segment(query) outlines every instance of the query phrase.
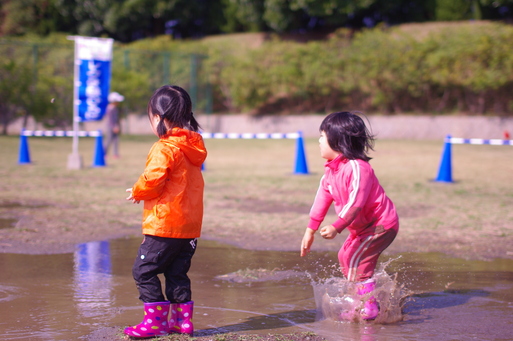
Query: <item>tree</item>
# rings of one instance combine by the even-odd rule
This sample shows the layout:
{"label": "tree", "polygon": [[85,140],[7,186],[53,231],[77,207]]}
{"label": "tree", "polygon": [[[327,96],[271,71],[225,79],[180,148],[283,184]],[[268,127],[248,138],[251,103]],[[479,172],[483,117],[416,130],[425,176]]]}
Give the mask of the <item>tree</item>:
{"label": "tree", "polygon": [[436,5],[435,16],[437,21],[449,21],[462,20],[469,19],[471,15],[471,11],[472,5],[471,1],[465,0],[437,0]]}
{"label": "tree", "polygon": [[29,91],[31,76],[30,72],[28,69],[16,64],[15,60],[3,60],[0,64],[0,118],[2,126],[2,134],[6,135],[8,126],[17,116],[21,114],[21,108],[18,98]]}
{"label": "tree", "polygon": [[5,0],[0,3],[0,32],[5,35],[20,35],[28,33],[46,34],[60,30],[69,28],[66,24],[67,20],[60,16],[52,0]]}
{"label": "tree", "polygon": [[226,32],[241,32],[239,31],[254,32],[263,31],[265,27],[263,19],[264,9],[264,0],[221,0],[224,8],[223,13],[226,19],[226,23],[222,29]]}
{"label": "tree", "polygon": [[225,32],[257,32],[266,31],[282,33],[291,32],[320,31],[327,32],[342,27],[357,29],[364,27],[373,27],[381,23],[392,25],[410,22],[480,19],[499,19],[504,20],[513,18],[513,0],[298,0],[0,0],[0,35],[21,35],[32,33],[42,35],[57,31],[69,34],[111,37],[124,43],[144,38],[167,34],[177,38],[197,37]]}
{"label": "tree", "polygon": [[134,0],[130,1],[116,1],[105,13],[103,24],[106,31],[113,37],[122,41],[132,41],[139,38],[168,34],[178,38],[199,36],[209,33],[218,33],[223,21],[218,19],[222,16],[222,9],[219,1],[196,0],[198,1],[180,0],[169,1],[165,0]]}

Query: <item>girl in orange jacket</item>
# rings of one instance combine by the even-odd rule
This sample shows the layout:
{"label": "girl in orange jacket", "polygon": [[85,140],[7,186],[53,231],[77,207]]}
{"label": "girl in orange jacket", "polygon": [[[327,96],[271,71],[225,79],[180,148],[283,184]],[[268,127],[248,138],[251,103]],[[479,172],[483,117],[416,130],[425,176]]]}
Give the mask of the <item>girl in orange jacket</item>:
{"label": "girl in orange jacket", "polygon": [[[146,338],[175,332],[193,335],[192,317],[193,309],[190,280],[187,275],[201,231],[203,212],[203,196],[204,184],[201,168],[207,154],[202,137],[198,132],[200,126],[193,116],[191,98],[182,87],[166,85],[158,89],[151,98],[148,104],[148,114],[152,131],[160,138],[152,147],[148,155],[144,171],[132,188],[126,190],[131,194],[126,199],[135,203],[144,202],[142,229],[144,240],[140,246],[133,268],[133,276],[139,292],[139,298],[144,302],[145,314],[143,321],[139,324],[125,329],[125,334],[134,337]],[[165,298],[162,291],[158,274],[165,274]]]}

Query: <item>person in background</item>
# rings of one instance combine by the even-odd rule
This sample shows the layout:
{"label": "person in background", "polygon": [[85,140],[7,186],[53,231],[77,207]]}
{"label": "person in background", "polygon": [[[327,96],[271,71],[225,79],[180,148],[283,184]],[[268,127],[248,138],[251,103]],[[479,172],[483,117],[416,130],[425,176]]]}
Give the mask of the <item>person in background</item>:
{"label": "person in background", "polygon": [[104,148],[104,155],[107,155],[111,146],[113,150],[112,154],[114,158],[119,158],[119,136],[121,131],[120,126],[119,104],[124,101],[124,96],[123,96],[116,92],[113,92],[108,95],[108,99],[109,103],[107,107],[105,115],[106,125],[106,140]]}

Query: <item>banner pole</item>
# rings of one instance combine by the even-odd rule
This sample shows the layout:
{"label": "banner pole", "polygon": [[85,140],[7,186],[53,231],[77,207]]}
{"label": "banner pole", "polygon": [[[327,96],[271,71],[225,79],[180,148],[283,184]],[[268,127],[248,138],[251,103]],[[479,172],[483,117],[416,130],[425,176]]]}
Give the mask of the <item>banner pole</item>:
{"label": "banner pole", "polygon": [[73,40],[75,42],[74,51],[74,68],[73,91],[73,132],[72,153],[68,157],[67,169],[82,169],[82,159],[79,153],[78,147],[79,145],[79,138],[78,134],[79,130],[78,102],[78,88],[76,83],[79,82],[79,67],[78,50],[76,45],[77,43],[75,37],[68,37],[69,40]]}
{"label": "banner pole", "polygon": [[108,102],[110,83],[113,39],[109,38],[83,37],[81,36],[68,36],[68,40],[74,40],[74,65],[73,96],[73,139],[72,152],[68,158],[68,169],[78,169],[82,168],[82,159],[78,150],[80,122],[95,121],[101,120],[105,114]]}

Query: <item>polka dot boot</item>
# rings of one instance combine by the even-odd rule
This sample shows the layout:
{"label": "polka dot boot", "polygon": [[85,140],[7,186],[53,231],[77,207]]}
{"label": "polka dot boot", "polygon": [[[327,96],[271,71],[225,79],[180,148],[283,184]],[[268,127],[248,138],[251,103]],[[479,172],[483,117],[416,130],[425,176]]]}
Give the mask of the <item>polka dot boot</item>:
{"label": "polka dot boot", "polygon": [[169,302],[153,302],[149,303],[144,303],[144,319],[140,324],[130,327],[125,328],[124,333],[129,336],[136,338],[146,338],[158,336],[164,336],[169,334],[168,316],[170,304]]}
{"label": "polka dot boot", "polygon": [[171,314],[169,323],[170,325],[170,332],[175,333],[187,334],[193,336],[194,329],[192,320],[194,301],[190,301],[185,303],[179,303],[171,304]]}

